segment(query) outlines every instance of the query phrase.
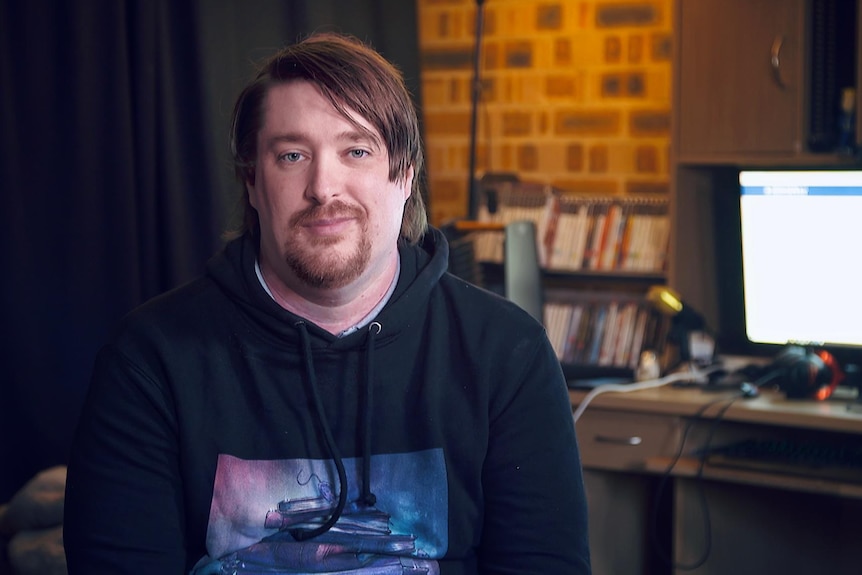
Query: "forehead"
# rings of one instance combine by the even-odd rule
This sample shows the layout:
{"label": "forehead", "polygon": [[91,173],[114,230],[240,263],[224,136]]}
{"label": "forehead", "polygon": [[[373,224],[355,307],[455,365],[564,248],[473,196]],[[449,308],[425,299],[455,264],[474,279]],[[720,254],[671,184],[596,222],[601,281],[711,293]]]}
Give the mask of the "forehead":
{"label": "forehead", "polygon": [[269,88],[263,102],[261,131],[303,129],[318,132],[337,127],[342,131],[350,129],[377,142],[381,141],[379,132],[371,123],[354,110],[347,107],[337,108],[315,83],[305,80],[292,80],[287,82],[277,84]]}

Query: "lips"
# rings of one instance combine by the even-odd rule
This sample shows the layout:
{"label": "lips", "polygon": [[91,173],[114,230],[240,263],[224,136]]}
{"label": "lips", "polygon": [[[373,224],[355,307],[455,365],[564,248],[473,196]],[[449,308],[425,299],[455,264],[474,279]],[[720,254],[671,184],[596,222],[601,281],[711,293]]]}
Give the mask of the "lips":
{"label": "lips", "polygon": [[304,221],[300,224],[305,227],[323,227],[336,225],[355,219],[354,215],[341,214],[334,217],[321,218],[308,221]]}

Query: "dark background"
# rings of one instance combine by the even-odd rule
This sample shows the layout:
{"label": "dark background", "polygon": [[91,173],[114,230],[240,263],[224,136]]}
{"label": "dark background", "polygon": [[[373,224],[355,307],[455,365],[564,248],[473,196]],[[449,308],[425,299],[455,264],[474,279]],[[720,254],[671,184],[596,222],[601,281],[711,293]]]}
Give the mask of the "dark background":
{"label": "dark background", "polygon": [[221,246],[220,235],[233,220],[238,193],[228,150],[229,119],[235,97],[254,71],[254,63],[314,30],[346,31],[368,41],[401,69],[418,104],[419,65],[415,2],[407,0],[26,0],[0,0],[0,278],[0,504],[40,469],[65,462],[95,354],[121,316],[144,300],[199,275],[207,259]]}

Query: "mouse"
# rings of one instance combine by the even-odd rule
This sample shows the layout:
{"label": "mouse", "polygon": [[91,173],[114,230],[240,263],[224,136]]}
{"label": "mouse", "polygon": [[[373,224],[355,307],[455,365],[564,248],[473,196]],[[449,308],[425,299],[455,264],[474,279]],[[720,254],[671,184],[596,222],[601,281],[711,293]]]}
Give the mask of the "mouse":
{"label": "mouse", "polygon": [[743,382],[740,386],[740,390],[742,397],[747,398],[754,398],[759,396],[759,388],[756,386],[748,382]]}

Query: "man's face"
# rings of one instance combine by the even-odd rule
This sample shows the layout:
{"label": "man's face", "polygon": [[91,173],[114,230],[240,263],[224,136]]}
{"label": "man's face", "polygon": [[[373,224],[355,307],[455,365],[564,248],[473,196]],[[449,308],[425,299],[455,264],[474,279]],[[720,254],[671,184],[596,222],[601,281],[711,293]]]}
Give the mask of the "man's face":
{"label": "man's face", "polygon": [[254,181],[247,184],[250,203],[259,213],[262,259],[287,286],[295,286],[297,282],[315,288],[333,289],[347,286],[361,277],[380,273],[395,256],[405,203],[410,193],[413,172],[402,182],[389,182],[389,157],[385,146],[374,127],[352,111],[350,116],[368,131],[364,133],[341,115],[313,84],[305,81],[293,81],[270,88],[265,100],[262,126],[257,139],[258,154]]}

